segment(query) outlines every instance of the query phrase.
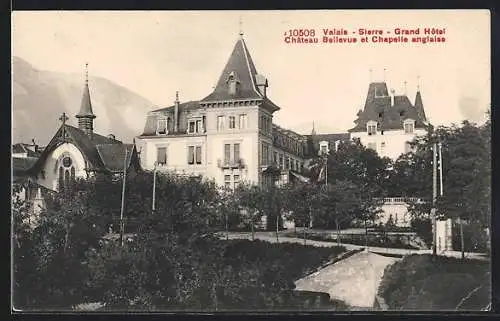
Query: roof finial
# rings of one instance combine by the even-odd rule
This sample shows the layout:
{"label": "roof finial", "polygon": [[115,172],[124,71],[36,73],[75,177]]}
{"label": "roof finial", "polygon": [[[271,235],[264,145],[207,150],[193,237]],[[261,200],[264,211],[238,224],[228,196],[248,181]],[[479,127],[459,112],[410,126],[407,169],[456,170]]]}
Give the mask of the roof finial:
{"label": "roof finial", "polygon": [[315,127],[315,123],[313,120],[312,124],[312,128],[311,135],[316,135]]}
{"label": "roof finial", "polygon": [[385,67],[384,69],[384,83],[385,81]]}
{"label": "roof finial", "polygon": [[179,91],[176,91],[176,102],[180,101],[179,100]]}
{"label": "roof finial", "polygon": [[85,83],[88,84],[88,62],[86,62],[85,65]]}
{"label": "roof finial", "polygon": [[407,95],[407,81],[404,81],[404,94]]}
{"label": "roof finial", "polygon": [[240,15],[239,20],[239,34],[242,39],[244,34],[243,32],[242,23],[243,25],[242,18]]}
{"label": "roof finial", "polygon": [[417,91],[420,91],[420,77],[421,76],[417,75]]}

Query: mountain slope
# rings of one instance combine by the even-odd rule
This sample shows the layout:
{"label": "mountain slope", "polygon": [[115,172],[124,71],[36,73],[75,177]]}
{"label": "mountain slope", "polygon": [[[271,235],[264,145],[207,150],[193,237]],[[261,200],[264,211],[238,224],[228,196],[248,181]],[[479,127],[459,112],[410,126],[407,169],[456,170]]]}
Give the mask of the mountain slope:
{"label": "mountain slope", "polygon": [[[60,125],[59,117],[64,111],[69,118],[68,123],[74,125],[78,124],[75,116],[79,111],[83,87],[83,78],[81,74],[70,74],[38,70],[22,59],[17,57],[13,57],[12,112],[13,142],[30,142],[33,137],[38,144],[46,145]],[[129,142],[142,131],[147,111],[151,109],[153,104],[143,97],[106,79],[99,77],[89,77],[89,85],[92,103],[93,111],[97,117],[94,121],[94,131],[103,135],[114,134],[116,138],[125,142]]]}

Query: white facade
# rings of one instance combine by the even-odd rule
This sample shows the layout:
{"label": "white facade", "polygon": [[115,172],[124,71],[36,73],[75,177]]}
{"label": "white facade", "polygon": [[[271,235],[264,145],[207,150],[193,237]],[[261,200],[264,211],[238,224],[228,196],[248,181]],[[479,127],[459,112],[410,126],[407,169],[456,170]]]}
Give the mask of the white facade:
{"label": "white facade", "polygon": [[[220,186],[234,187],[238,182],[245,182],[256,185],[262,181],[262,172],[270,165],[275,164],[283,169],[299,169],[303,163],[303,158],[273,146],[272,115],[257,106],[241,106],[236,107],[210,108],[205,110],[200,107],[200,115],[205,116],[206,123],[202,126],[207,130],[201,133],[162,135],[138,137],[143,147],[141,154],[142,167],[147,170],[153,170],[158,160],[158,151],[163,152],[162,148],[166,148],[166,164],[158,165],[157,170],[189,175],[200,175],[213,180]],[[190,146],[201,147],[201,159],[190,163]],[[268,120],[265,126],[259,121],[262,117]],[[229,163],[227,160],[226,149],[229,144]],[[234,159],[239,158],[239,163]]]}
{"label": "white facade", "polygon": [[[37,183],[42,186],[53,191],[58,191],[59,173],[62,168],[63,172],[68,171],[70,176],[73,169],[74,169],[74,177],[76,178],[80,177],[85,178],[87,174],[85,170],[86,166],[85,160],[80,150],[72,143],[64,143],[59,146],[53,151],[50,154],[45,161],[43,168],[43,174],[37,178]],[[64,163],[64,159],[70,159],[70,162]]]}
{"label": "white facade", "polygon": [[359,138],[361,142],[365,147],[374,149],[382,157],[388,157],[395,160],[401,155],[410,151],[410,146],[407,144],[412,141],[417,135],[423,136],[427,133],[425,129],[415,129],[411,132],[406,133],[403,128],[399,130],[387,130],[383,132],[377,131],[369,135],[368,131],[362,132],[353,132],[350,134],[351,138]]}

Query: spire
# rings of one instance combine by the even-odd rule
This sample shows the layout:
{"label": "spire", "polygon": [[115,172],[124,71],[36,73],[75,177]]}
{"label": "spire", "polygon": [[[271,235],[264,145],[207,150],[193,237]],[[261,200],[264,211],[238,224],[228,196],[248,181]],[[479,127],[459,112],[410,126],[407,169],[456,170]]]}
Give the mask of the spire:
{"label": "spire", "polygon": [[313,120],[312,127],[311,135],[316,135],[315,126],[315,124]]}
{"label": "spire", "polygon": [[244,33],[243,32],[242,23],[243,25],[242,18],[240,15],[239,22],[239,32],[240,38],[243,38]]}
{"label": "spire", "polygon": [[418,87],[415,100],[415,104],[414,105],[417,112],[417,113],[423,122],[425,122],[427,121],[424,108],[422,99],[420,91],[420,88]]}
{"label": "spire", "polygon": [[[210,95],[204,98],[203,101],[215,101],[239,99],[261,99],[264,95],[257,89],[256,78],[258,74],[251,56],[243,39],[241,36],[236,42],[232,52],[225,66],[213,91]],[[231,77],[239,81],[238,89],[235,94],[231,94],[230,91]]]}
{"label": "spire", "polygon": [[93,119],[97,117],[93,114],[90,95],[88,81],[88,62],[85,65],[85,80],[82,97],[81,103],[80,110],[76,117],[78,120],[78,124],[80,129],[88,134],[92,134],[93,130]]}

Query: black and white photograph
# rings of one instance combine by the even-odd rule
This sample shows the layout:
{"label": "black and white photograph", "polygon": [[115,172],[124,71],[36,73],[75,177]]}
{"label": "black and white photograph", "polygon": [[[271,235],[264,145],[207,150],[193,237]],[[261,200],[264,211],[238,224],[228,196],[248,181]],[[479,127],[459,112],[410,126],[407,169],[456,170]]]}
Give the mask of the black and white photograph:
{"label": "black and white photograph", "polygon": [[491,49],[490,10],[245,10],[237,11],[13,11],[11,17],[12,54],[11,231],[11,312],[84,312],[259,313],[342,313],[354,311],[492,311],[491,222]]}

